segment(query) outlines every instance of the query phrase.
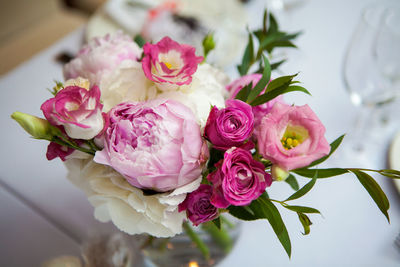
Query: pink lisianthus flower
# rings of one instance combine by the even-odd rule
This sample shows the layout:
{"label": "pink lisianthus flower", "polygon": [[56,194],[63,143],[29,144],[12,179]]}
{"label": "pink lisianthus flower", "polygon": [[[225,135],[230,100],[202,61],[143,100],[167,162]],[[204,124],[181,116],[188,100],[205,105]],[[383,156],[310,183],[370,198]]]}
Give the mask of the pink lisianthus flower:
{"label": "pink lisianthus flower", "polygon": [[142,67],[145,74],[148,79],[156,83],[156,86],[163,91],[174,90],[180,86],[190,84],[192,80],[192,75],[196,72],[198,64],[203,61],[203,57],[197,57],[195,54],[195,48],[191,46],[177,43],[168,37],[165,37],[156,44],[148,43],[144,45],[143,50],[145,55],[142,61]]}
{"label": "pink lisianthus flower", "polygon": [[89,43],[82,48],[74,59],[64,66],[63,73],[66,80],[68,79],[82,77],[88,79],[91,84],[99,86],[101,80],[104,75],[113,70],[124,61],[137,61],[141,56],[142,51],[136,43],[128,36],[120,31],[111,35],[107,34],[106,36],[93,38]]}
{"label": "pink lisianthus flower", "polygon": [[[254,74],[250,74],[243,76],[227,85],[226,89],[230,94],[229,99],[234,99],[241,89],[252,82],[253,89],[262,77],[261,74],[256,73]],[[266,103],[253,107],[254,121],[255,129],[260,124],[263,116],[269,113],[275,103],[278,102],[284,103],[283,98],[280,94],[279,96]],[[265,89],[260,93],[261,94],[265,93]]]}
{"label": "pink lisianthus flower", "polygon": [[192,223],[197,226],[198,225],[205,222],[210,221],[218,217],[218,210],[215,206],[211,204],[210,200],[213,190],[211,185],[202,184],[198,189],[192,192],[187,195],[185,200],[178,206],[178,211],[186,211],[187,216]]}
{"label": "pink lisianthus flower", "polygon": [[230,205],[243,206],[250,204],[253,200],[258,198],[272,182],[271,176],[266,172],[263,164],[253,159],[251,153],[245,149],[233,147],[225,152],[223,161],[216,164],[217,170],[208,175],[207,179],[213,183],[213,194],[211,198],[211,203],[218,208],[225,208]]}
{"label": "pink lisianthus flower", "polygon": [[44,115],[51,124],[58,126],[63,126],[68,136],[75,139],[84,139],[88,140],[93,138],[101,132],[104,124],[102,112],[102,108],[103,106],[100,101],[100,91],[98,87],[94,85],[90,90],[77,86],[68,86],[58,92],[56,96],[44,102],[41,107]]}
{"label": "pink lisianthus flower", "polygon": [[318,118],[308,105],[298,106],[292,106],[280,103],[276,103],[270,112],[262,119],[257,136],[259,153],[265,158],[287,171],[307,166],[314,161],[326,155],[330,152],[330,146],[325,137],[325,128]]}
{"label": "pink lisianthus flower", "polygon": [[46,157],[49,161],[54,159],[58,157],[63,161],[67,160],[69,155],[70,155],[76,150],[74,149],[69,147],[63,146],[53,142],[50,142],[47,148]]}
{"label": "pink lisianthus flower", "polygon": [[158,99],[145,102],[124,102],[111,109],[109,113],[109,125],[104,134],[104,149],[95,153],[94,161],[101,164],[109,165],[124,176],[131,185],[143,189],[149,189],[161,192],[172,190],[190,183],[201,176],[202,168],[208,157],[208,149],[206,143],[201,137],[200,128],[192,111],[181,103],[175,101]]}
{"label": "pink lisianthus flower", "polygon": [[249,138],[253,130],[254,124],[254,118],[251,106],[243,101],[231,99],[226,101],[226,108],[220,109],[214,106],[211,110],[204,131],[204,135],[217,149],[224,150],[231,148],[233,146],[240,146],[243,142]]}

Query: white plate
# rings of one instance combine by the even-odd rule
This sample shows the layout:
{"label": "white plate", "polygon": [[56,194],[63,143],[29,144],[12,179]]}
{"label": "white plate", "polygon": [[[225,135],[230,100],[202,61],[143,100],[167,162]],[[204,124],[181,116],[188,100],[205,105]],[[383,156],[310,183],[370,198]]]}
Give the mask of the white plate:
{"label": "white plate", "polygon": [[[399,170],[400,172],[400,132],[396,134],[396,135],[392,142],[389,153],[389,162],[390,168],[394,169],[395,170]],[[393,180],[398,190],[400,191],[400,180],[396,179]]]}

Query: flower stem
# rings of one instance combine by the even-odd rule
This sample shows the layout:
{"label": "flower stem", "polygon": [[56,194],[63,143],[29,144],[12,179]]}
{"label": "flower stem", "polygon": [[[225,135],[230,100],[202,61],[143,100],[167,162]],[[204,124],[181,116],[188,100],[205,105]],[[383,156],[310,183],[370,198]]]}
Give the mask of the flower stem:
{"label": "flower stem", "polygon": [[197,246],[203,255],[206,260],[209,260],[210,258],[210,254],[209,249],[206,244],[202,241],[198,234],[194,231],[188,223],[189,222],[184,222],[183,225],[183,227],[186,233],[189,237]]}

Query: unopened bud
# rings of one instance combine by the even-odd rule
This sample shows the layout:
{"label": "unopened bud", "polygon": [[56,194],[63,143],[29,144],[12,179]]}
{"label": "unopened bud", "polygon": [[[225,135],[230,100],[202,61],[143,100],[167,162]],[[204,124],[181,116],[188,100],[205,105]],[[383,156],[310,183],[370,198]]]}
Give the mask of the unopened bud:
{"label": "unopened bud", "polygon": [[273,179],[273,180],[278,181],[283,181],[287,179],[290,173],[287,171],[283,169],[276,165],[273,165],[271,168],[271,175]]}
{"label": "unopened bud", "polygon": [[27,132],[33,137],[37,139],[43,139],[51,141],[54,136],[58,136],[62,134],[60,130],[50,124],[47,120],[39,118],[35,116],[28,114],[20,112],[14,112],[11,116],[11,118],[18,122],[21,126]]}
{"label": "unopened bud", "polygon": [[215,48],[215,43],[212,32],[210,33],[205,36],[202,43],[204,51],[204,57],[207,57],[208,53]]}

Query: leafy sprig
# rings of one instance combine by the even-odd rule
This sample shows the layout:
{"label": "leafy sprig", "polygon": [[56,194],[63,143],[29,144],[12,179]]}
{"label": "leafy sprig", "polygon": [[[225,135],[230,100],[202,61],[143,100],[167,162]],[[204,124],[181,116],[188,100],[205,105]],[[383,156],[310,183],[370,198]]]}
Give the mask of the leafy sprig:
{"label": "leafy sprig", "polygon": [[[275,48],[282,47],[287,47],[296,48],[296,45],[292,41],[301,33],[299,32],[290,34],[286,32],[281,31],[275,18],[271,13],[269,13],[265,10],[263,18],[263,27],[254,31],[249,31],[248,36],[248,43],[245,49],[242,59],[241,64],[237,66],[238,71],[241,76],[246,75],[254,64],[259,64],[259,69],[256,73],[262,73],[264,68],[262,65],[262,57],[265,52],[270,56]],[[272,70],[277,68],[286,60],[282,60],[275,62],[270,65]],[[257,51],[255,45],[255,38],[258,42],[258,46]]]}

